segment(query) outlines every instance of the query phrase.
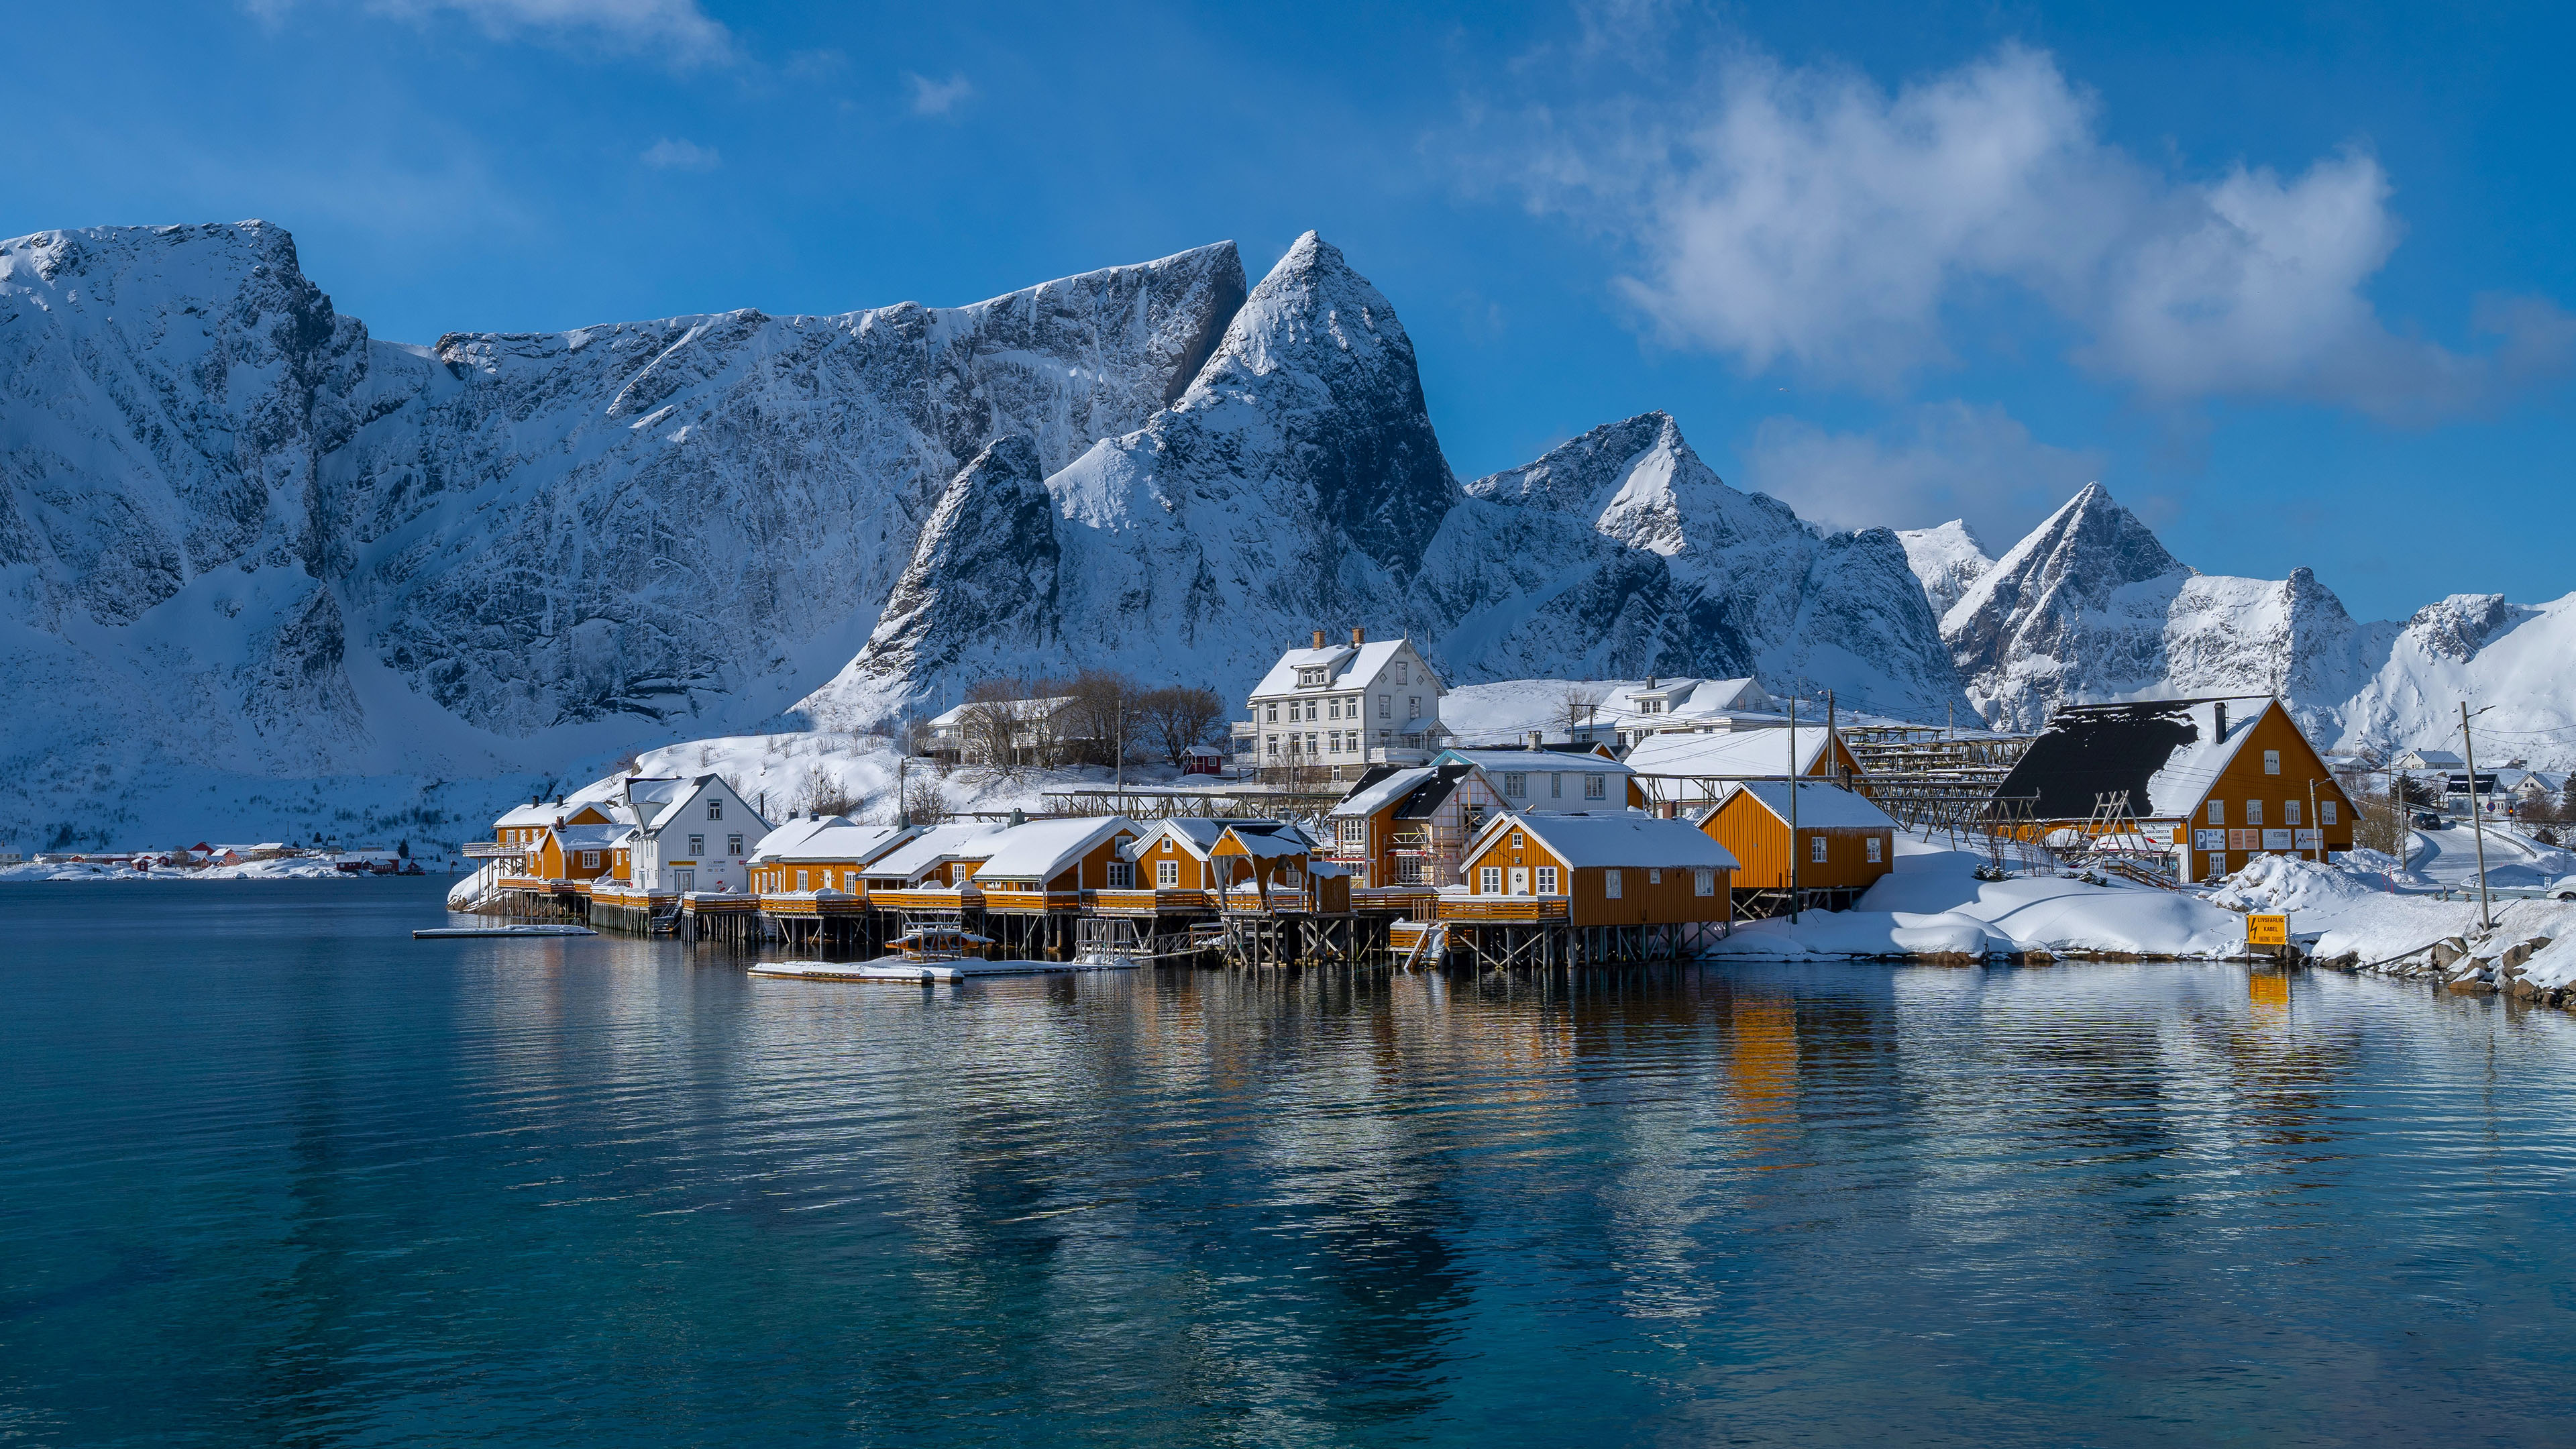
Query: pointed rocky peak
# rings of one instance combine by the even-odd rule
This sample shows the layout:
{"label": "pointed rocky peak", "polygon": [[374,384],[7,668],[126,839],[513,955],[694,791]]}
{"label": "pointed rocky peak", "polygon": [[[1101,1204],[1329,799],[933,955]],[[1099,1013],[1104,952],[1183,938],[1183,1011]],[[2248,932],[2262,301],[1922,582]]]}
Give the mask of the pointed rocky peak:
{"label": "pointed rocky peak", "polygon": [[2460,661],[2469,660],[2508,623],[2526,612],[2508,603],[2502,594],[2456,594],[2421,609],[2406,624],[2404,634],[2430,656]]}
{"label": "pointed rocky peak", "polygon": [[[2088,484],[2010,550],[1964,592],[1952,612],[1996,610],[2009,615],[2045,598],[2069,607],[2101,608],[2119,589],[2153,580],[2187,578],[2195,572],[2167,551],[2151,530],[2097,482]],[[1945,619],[1945,633],[1956,622]]]}
{"label": "pointed rocky peak", "polygon": [[1936,618],[1946,614],[1969,588],[1995,565],[1979,538],[1963,520],[1953,520],[1935,527],[1897,531],[1911,570],[1920,583]]}
{"label": "pointed rocky peak", "polygon": [[1689,447],[1671,415],[1659,410],[1596,427],[1525,464],[1465,484],[1467,494],[1500,502],[1597,518],[1624,494],[1669,494],[1675,479],[1716,482],[1716,477]]}
{"label": "pointed rocky peak", "polygon": [[[1229,456],[1225,469],[1260,491],[1264,506],[1315,509],[1381,568],[1404,575],[1414,568],[1459,492],[1427,415],[1412,345],[1388,300],[1335,249],[1311,231],[1300,237],[1236,311],[1215,351],[1159,430],[1167,437],[1187,418],[1208,432],[1202,443]],[[1311,503],[1284,490],[1311,488]]]}

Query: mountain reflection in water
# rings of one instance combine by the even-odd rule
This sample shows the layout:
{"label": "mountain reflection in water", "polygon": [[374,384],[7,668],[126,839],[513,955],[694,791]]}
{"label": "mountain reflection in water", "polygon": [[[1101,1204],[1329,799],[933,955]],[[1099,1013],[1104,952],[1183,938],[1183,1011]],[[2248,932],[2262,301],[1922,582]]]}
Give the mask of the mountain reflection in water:
{"label": "mountain reflection in water", "polygon": [[411,943],[441,883],[10,887],[0,1059],[0,1431],[34,1444],[484,1439],[503,1443],[1642,1443],[1674,1440],[2187,1443],[2398,1437],[2559,1439],[2575,1318],[2570,1087],[2576,1019],[2368,981],[2185,964],[1986,971],[1748,965],[1550,978],[1144,972],[917,987],[754,980],[713,952],[620,938]]}

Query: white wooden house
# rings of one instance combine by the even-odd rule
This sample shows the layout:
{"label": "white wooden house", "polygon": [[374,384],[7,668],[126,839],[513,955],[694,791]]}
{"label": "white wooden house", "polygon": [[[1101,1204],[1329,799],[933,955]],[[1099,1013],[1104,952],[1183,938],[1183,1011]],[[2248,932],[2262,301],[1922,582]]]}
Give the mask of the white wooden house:
{"label": "white wooden house", "polygon": [[648,892],[743,892],[748,890],[747,862],[770,831],[768,823],[717,774],[681,778],[629,778],[621,782],[617,800],[631,812],[632,825],[618,842],[619,862],[630,885]]}
{"label": "white wooden house", "polygon": [[1439,719],[1444,687],[1408,638],[1370,643],[1363,629],[1352,628],[1348,644],[1328,643],[1325,631],[1315,630],[1310,648],[1288,650],[1249,694],[1247,718],[1232,725],[1239,768],[1329,768],[1335,781],[1357,778],[1372,763],[1420,764],[1447,742],[1449,735]]}

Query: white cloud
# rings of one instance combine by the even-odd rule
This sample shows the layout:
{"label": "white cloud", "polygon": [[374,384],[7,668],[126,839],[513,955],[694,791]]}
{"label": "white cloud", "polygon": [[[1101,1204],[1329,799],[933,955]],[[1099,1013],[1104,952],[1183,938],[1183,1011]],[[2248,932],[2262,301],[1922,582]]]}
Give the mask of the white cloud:
{"label": "white cloud", "polygon": [[[420,21],[445,12],[463,17],[498,39],[532,32],[552,39],[578,41],[620,54],[649,54],[680,66],[723,63],[734,58],[731,32],[704,12],[697,0],[365,0],[367,10]],[[272,24],[297,5],[300,0],[242,0],[245,10]]]}
{"label": "white cloud", "polygon": [[975,94],[974,85],[960,73],[954,73],[946,81],[934,81],[918,74],[906,73],[906,79],[913,92],[911,108],[914,114],[926,116],[947,116],[960,104]]}
{"label": "white cloud", "polygon": [[2211,182],[2170,180],[2100,138],[2094,99],[2070,85],[2049,55],[2009,46],[1988,58],[1890,93],[1864,77],[1740,56],[1717,65],[1682,96],[1635,96],[1567,118],[1544,116],[1525,177],[1539,203],[1591,219],[1632,246],[1641,265],[1618,285],[1665,341],[1732,353],[1754,370],[1780,365],[1879,387],[1951,358],[1946,339],[1957,313],[2000,285],[2034,294],[2079,336],[2078,361],[2161,402],[2222,395],[2298,396],[2397,417],[2468,409],[2569,360],[2571,319],[2543,298],[2480,307],[2479,328],[2503,339],[2490,354],[2468,354],[2392,333],[2360,290],[2384,264],[2402,233],[2378,162],[2356,151],[2318,160],[2294,178],[2240,167]]}
{"label": "white cloud", "polygon": [[663,138],[639,156],[643,164],[654,169],[699,172],[713,171],[721,163],[720,153],[713,147],[703,147],[684,139]]}
{"label": "white cloud", "polygon": [[1773,417],[1760,424],[1743,454],[1745,483],[1794,506],[1801,515],[1833,528],[1921,527],[1963,517],[1989,542],[2016,539],[2084,483],[2101,478],[2106,460],[2098,451],[2061,448],[2038,441],[2002,408],[1955,401],[1907,408],[1877,432],[1832,432],[1796,418]]}

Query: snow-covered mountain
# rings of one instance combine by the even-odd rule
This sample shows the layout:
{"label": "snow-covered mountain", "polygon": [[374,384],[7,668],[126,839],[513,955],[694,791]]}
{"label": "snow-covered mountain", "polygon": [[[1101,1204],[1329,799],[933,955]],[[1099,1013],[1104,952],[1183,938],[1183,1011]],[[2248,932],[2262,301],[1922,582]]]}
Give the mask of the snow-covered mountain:
{"label": "snow-covered mountain", "polygon": [[1994,562],[1977,536],[1963,520],[1954,520],[1935,527],[1898,531],[1897,536],[1937,618],[1946,615],[1964,593],[1993,567]]}
{"label": "snow-covered mountain", "polygon": [[[2097,484],[2087,487],[1979,575],[1944,616],[1941,630],[1971,697],[1992,722],[2034,728],[2056,704],[2158,697],[2269,693],[2281,695],[2316,738],[2339,747],[2381,753],[2456,738],[2459,701],[2497,704],[2486,725],[2536,763],[2559,763],[2576,756],[2576,681],[2576,594],[2539,608],[2511,605],[2499,596],[2454,596],[2401,623],[2356,623],[2335,594],[2303,566],[2281,581],[2201,575],[2173,557],[2142,522]],[[1927,593],[1952,576],[1954,556],[1936,536],[1914,554]]]}
{"label": "snow-covered mountain", "polygon": [[1549,673],[1750,675],[1841,691],[1857,706],[1935,715],[1960,697],[1931,613],[1912,584],[1901,545],[1885,530],[1827,538],[1776,501],[1726,488],[1660,412],[1601,427],[1521,468],[1459,487],[1444,460],[1422,396],[1413,349],[1392,306],[1337,250],[1308,233],[1254,290],[1181,398],[1131,434],[1103,440],[1043,481],[1054,502],[1053,528],[1039,528],[1025,472],[992,467],[954,484],[870,645],[802,707],[809,717],[840,729],[951,700],[976,673],[1072,658],[1234,686],[1248,681],[1318,624],[1403,628],[1458,683]]}

